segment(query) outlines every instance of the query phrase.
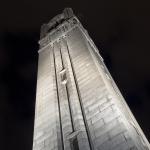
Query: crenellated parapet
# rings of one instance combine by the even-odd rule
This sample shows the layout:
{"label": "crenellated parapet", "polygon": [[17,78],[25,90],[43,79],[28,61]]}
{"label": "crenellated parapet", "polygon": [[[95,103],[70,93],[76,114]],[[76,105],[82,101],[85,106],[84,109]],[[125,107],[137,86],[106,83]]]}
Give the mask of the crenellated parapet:
{"label": "crenellated parapet", "polygon": [[50,42],[55,40],[55,39],[60,36],[59,35],[66,32],[70,29],[76,24],[78,23],[78,21],[76,17],[75,17],[71,8],[65,8],[62,14],[59,14],[50,20],[47,24],[43,24],[41,28],[41,32],[39,44],[40,44],[40,47],[42,47],[46,45]]}
{"label": "crenellated parapet", "polygon": [[81,23],[79,21],[75,16],[73,17],[68,19],[64,21],[48,32],[45,37],[41,38],[39,42],[41,48],[46,46],[46,45],[51,43],[51,44],[58,40],[59,40],[61,34],[61,38],[65,37],[67,33]]}

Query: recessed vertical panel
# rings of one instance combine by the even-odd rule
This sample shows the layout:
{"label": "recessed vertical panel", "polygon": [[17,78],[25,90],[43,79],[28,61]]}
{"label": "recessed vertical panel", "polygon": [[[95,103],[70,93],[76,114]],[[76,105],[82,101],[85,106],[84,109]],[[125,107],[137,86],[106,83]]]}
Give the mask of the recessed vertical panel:
{"label": "recessed vertical panel", "polygon": [[76,81],[76,77],[74,75],[74,69],[72,65],[72,59],[70,56],[67,43],[67,38],[63,39],[60,41],[61,47],[62,57],[64,61],[64,65],[66,69],[67,83],[66,85],[68,90],[69,100],[70,98],[70,103],[72,111],[72,115],[71,113],[73,119],[74,133],[71,133],[75,135],[70,139],[70,141],[73,148],[73,145],[76,145],[72,143],[76,143],[77,145],[76,147],[80,148],[78,149],[80,150],[84,149],[85,150],[89,150],[90,148],[89,142],[88,138],[85,124],[82,109],[80,103],[80,95],[78,92]]}
{"label": "recessed vertical panel", "polygon": [[59,102],[61,120],[62,132],[64,147],[65,150],[71,150],[70,143],[68,139],[67,140],[67,136],[73,132],[72,126],[71,117],[70,111],[68,98],[66,88],[63,79],[64,79],[65,69],[63,65],[63,62],[60,49],[62,49],[61,48],[58,42],[55,42],[53,45],[54,54],[55,60],[56,76],[57,80],[57,86]]}

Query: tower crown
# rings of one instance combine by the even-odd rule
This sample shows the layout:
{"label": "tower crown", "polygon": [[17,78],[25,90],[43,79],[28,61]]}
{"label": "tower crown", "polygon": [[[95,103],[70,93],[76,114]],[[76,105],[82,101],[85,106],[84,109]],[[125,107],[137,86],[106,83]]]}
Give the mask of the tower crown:
{"label": "tower crown", "polygon": [[43,24],[41,28],[41,34],[40,38],[42,39],[44,37],[50,32],[54,29],[56,29],[58,25],[62,24],[64,21],[69,19],[74,16],[73,11],[71,8],[65,8],[63,11],[63,13],[57,15],[53,18],[46,24]]}

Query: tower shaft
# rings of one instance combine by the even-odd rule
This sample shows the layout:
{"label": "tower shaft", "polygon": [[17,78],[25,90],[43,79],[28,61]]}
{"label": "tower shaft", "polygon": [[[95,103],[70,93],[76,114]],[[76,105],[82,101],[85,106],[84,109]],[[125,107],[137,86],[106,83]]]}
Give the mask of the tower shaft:
{"label": "tower shaft", "polygon": [[65,9],[63,13],[58,15],[47,24],[44,24],[41,29],[41,38],[39,42],[40,46],[39,55],[36,103],[35,118],[34,135],[33,150],[132,150],[150,150],[149,144],[146,138],[131,112],[105,65],[104,62],[92,40],[77,18],[73,13],[71,9]]}

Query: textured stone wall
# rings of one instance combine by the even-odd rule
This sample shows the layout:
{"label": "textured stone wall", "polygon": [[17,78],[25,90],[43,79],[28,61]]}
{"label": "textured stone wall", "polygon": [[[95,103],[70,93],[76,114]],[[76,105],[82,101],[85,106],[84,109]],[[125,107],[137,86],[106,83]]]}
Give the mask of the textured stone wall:
{"label": "textured stone wall", "polygon": [[60,135],[59,126],[58,107],[58,103],[56,94],[55,77],[54,65],[52,52],[50,47],[46,47],[44,51],[40,53],[39,57],[38,70],[37,90],[36,101],[35,119],[34,132],[34,137],[33,150],[41,150],[58,149],[58,144],[60,144],[59,139]]}
{"label": "textured stone wall", "polygon": [[118,94],[114,89],[113,85],[111,85],[111,80],[112,80],[109,76],[105,71],[105,67],[102,62],[98,61],[95,56],[96,55],[90,44],[92,44],[90,40],[88,41],[79,28],[77,26],[72,32],[68,33],[67,40],[71,55],[77,78],[77,80],[80,91],[83,104],[84,110],[86,114],[86,118],[90,132],[90,136],[91,136],[94,149],[100,149],[104,150],[113,149],[121,149],[119,150],[128,149],[145,149],[145,146],[141,146],[140,141],[141,137],[134,135],[139,133],[135,132],[137,131],[133,131],[132,127],[127,123],[128,121],[126,117],[131,118],[125,108],[126,114],[123,114],[121,108],[126,107],[120,101],[120,104],[117,100],[121,99]]}

